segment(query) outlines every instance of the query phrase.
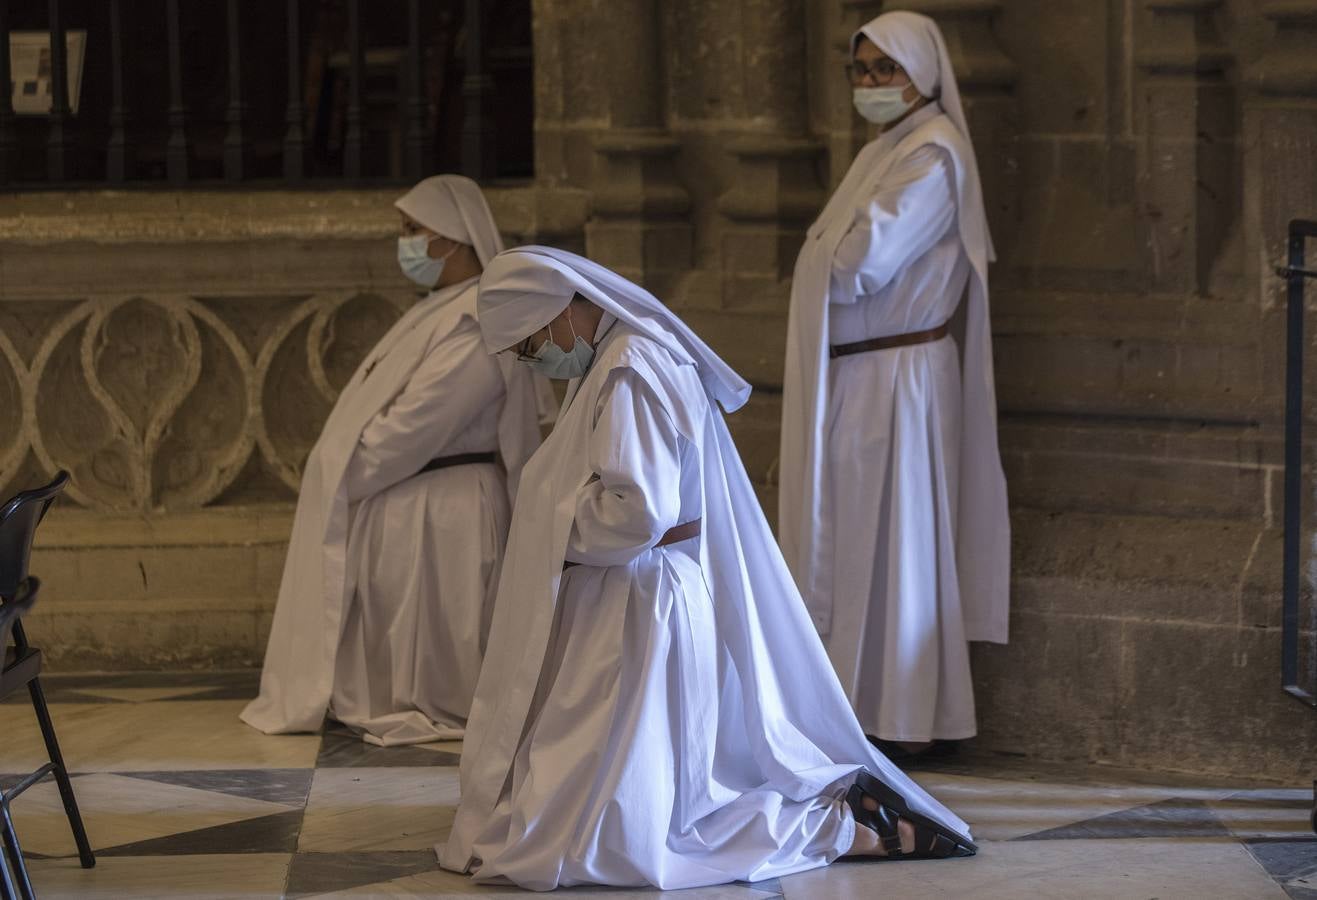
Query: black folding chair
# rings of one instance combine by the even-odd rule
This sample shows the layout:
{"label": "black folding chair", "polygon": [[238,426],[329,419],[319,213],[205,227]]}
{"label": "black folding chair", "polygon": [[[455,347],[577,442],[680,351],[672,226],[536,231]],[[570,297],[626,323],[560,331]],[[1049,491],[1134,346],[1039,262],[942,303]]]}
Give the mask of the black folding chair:
{"label": "black folding chair", "polygon": [[[50,761],[9,789],[0,793],[0,808],[3,812],[4,838],[18,895],[26,900],[34,896],[9,813],[9,805],[12,799],[48,775],[54,775],[84,869],[94,867],[95,858],[89,843],[39,680],[42,659],[41,650],[29,645],[19,617],[27,610],[19,607],[22,600],[29,609],[35,599],[35,579],[28,579],[28,565],[32,541],[37,527],[52,502],[68,483],[69,475],[61,471],[51,483],[43,487],[20,493],[0,507],[0,604],[0,610],[10,610],[3,633],[4,663],[0,673],[0,701],[26,685]],[[13,647],[7,642],[12,631]]]}
{"label": "black folding chair", "polygon": [[[0,834],[3,838],[4,852],[0,852],[0,884],[5,900],[19,900],[19,885],[26,891],[24,897],[32,894],[9,808],[10,801],[37,780],[29,777],[8,790],[0,790]],[[0,672],[0,698],[10,692],[3,690],[13,672],[15,687],[19,682],[20,672],[31,665],[20,659],[14,649],[9,647],[9,639],[13,628],[35,603],[40,585],[36,578],[30,577],[21,582],[12,598],[0,604],[0,647],[5,647],[5,666]]]}
{"label": "black folding chair", "polygon": [[17,900],[17,890],[14,879],[9,866],[7,853],[0,848],[0,897],[4,900]]}

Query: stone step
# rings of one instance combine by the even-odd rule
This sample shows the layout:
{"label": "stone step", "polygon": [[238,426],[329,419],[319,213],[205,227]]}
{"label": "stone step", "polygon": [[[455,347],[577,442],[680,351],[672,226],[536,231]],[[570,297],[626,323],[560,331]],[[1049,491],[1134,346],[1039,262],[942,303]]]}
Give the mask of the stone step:
{"label": "stone step", "polygon": [[68,671],[149,668],[243,667],[260,664],[284,561],[293,512],[292,505],[215,508],[145,517],[94,512],[62,503],[52,510],[37,533],[30,570],[44,582],[41,596],[29,619],[31,639],[47,653],[52,668]]}

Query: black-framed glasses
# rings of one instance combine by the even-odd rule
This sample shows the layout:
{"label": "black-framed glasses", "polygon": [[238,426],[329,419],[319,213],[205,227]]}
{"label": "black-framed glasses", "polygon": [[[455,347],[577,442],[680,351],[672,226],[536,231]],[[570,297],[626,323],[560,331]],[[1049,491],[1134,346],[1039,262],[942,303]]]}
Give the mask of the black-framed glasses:
{"label": "black-framed glasses", "polygon": [[531,347],[531,343],[538,331],[526,338],[516,346],[515,350],[516,354],[516,360],[523,363],[535,361],[538,358],[533,353],[534,348]]}
{"label": "black-framed glasses", "polygon": [[900,65],[890,58],[884,58],[877,61],[873,66],[869,66],[857,59],[845,65],[845,72],[853,85],[859,85],[868,77],[872,76],[878,86],[887,86],[902,69]]}

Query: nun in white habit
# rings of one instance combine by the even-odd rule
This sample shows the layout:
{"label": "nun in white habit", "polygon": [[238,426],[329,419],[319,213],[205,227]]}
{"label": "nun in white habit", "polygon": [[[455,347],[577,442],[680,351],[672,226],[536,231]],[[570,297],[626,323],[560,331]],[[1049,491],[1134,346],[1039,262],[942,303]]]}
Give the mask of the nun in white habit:
{"label": "nun in white habit", "polygon": [[[861,151],[808,234],[795,268],[791,297],[781,449],[780,533],[782,548],[844,687],[867,734],[916,749],[936,739],[964,739],[976,733],[967,640],[1006,642],[1009,593],[1009,528],[1005,482],[999,459],[989,323],[987,266],[993,255],[973,148],[943,38],[931,18],[895,11],[870,21],[852,38],[854,101],[861,114],[884,127]],[[965,327],[961,344],[949,334],[948,323],[963,305]]]}
{"label": "nun in white habit", "polygon": [[651,294],[599,265],[564,251],[528,246],[502,253],[486,268],[477,305],[488,351],[515,352],[543,374],[571,379],[555,430],[526,466],[516,504],[485,663],[473,705],[461,765],[461,798],[450,840],[438,850],[443,867],[536,890],[581,884],[678,888],[775,877],[825,865],[842,854],[935,857],[973,852],[966,826],[868,745],[809,623],[718,408],[734,411],[746,401],[750,388]]}
{"label": "nun in white habit", "polygon": [[521,468],[539,443],[535,378],[524,368],[484,353],[476,317],[477,276],[503,245],[479,186],[462,176],[442,175],[424,180],[395,203],[404,221],[398,259],[405,275],[432,291],[408,310],[369,353],[341,393],[307,461],[262,674],[260,695],[240,714],[244,721],[267,734],[318,730],[327,711],[374,744],[393,745],[462,737],[480,669],[514,491]]}

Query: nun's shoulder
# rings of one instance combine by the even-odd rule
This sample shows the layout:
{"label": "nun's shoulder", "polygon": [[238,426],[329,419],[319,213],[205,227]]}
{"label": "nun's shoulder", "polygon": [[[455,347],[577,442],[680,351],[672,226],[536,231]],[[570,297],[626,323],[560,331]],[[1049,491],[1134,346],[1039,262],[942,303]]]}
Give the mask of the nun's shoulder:
{"label": "nun's shoulder", "polygon": [[910,134],[911,143],[921,147],[935,145],[954,154],[972,152],[970,145],[950,117],[943,113],[931,118],[923,123]]}
{"label": "nun's shoulder", "polygon": [[633,361],[651,364],[669,362],[672,356],[663,344],[623,321],[618,321],[613,327],[616,331],[610,335],[606,347],[602,348],[602,355],[619,365],[626,366]]}
{"label": "nun's shoulder", "polygon": [[677,357],[661,342],[619,321],[615,327],[622,329],[611,336],[606,345],[601,347],[593,368],[606,370],[629,369],[656,387],[667,380],[660,373],[672,373],[681,368],[683,362],[690,362]]}

